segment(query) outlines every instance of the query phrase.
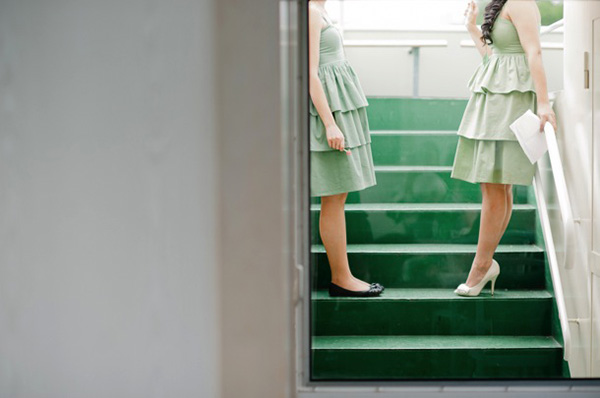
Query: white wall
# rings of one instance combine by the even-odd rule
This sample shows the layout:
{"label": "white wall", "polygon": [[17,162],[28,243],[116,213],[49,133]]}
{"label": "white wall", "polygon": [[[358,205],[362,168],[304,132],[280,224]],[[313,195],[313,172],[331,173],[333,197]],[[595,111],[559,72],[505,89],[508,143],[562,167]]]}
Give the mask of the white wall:
{"label": "white wall", "polygon": [[72,397],[192,397],[213,398],[218,394],[218,338],[216,254],[216,140],[214,110],[213,2],[209,0],[47,1],[1,0],[0,5],[0,398]]}
{"label": "white wall", "polygon": [[[345,39],[350,40],[447,40],[448,47],[421,48],[420,53],[420,66],[419,73],[420,97],[468,98],[470,94],[467,83],[481,61],[481,57],[474,47],[462,47],[461,41],[471,39],[465,29],[459,27],[451,30],[397,30],[393,31],[375,30],[349,30],[345,32]],[[413,96],[413,55],[409,53],[410,48],[404,47],[346,47],[347,57],[361,80],[361,84],[368,96]],[[543,58],[550,91],[563,90],[563,50],[543,49]],[[542,36],[542,42],[563,42],[563,36],[561,31]],[[439,64],[443,59],[443,67]]]}
{"label": "white wall", "polygon": [[[600,2],[594,1],[565,2],[565,89],[560,101],[558,114],[559,128],[557,134],[575,218],[582,221],[576,226],[579,238],[583,241],[586,253],[579,253],[581,260],[571,264],[571,268],[561,270],[569,317],[573,319],[580,319],[580,323],[571,322],[571,334],[576,343],[573,348],[575,357],[586,359],[572,364],[572,373],[580,377],[599,376],[592,368],[592,323],[600,318],[597,306],[595,312],[592,307],[592,275],[588,260],[592,241],[591,230],[592,208],[592,175],[593,171],[592,152],[594,139],[592,106],[593,90],[584,88],[584,52],[590,53],[590,68],[593,57],[592,19],[600,16]],[[591,87],[597,86],[600,82],[595,80],[591,73]]]}

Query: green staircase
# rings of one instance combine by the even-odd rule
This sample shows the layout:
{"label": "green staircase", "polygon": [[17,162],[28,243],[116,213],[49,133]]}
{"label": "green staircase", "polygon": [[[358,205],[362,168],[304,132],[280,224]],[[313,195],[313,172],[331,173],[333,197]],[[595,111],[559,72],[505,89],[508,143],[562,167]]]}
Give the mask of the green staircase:
{"label": "green staircase", "polygon": [[326,255],[318,235],[319,203],[314,200],[311,209],[312,231],[312,379],[317,381],[352,380],[474,379],[557,378],[568,377],[554,299],[533,195],[530,187],[515,187],[514,213],[496,256],[502,270],[493,298],[488,287],[476,298],[457,297],[452,290],[466,279],[475,251],[478,234],[481,197],[479,186],[452,179],[450,175],[457,141],[456,131],[466,103],[462,100],[382,98],[370,98],[369,119],[372,130],[372,146],[378,182],[376,187],[349,195],[346,210],[349,261],[356,277],[385,284],[386,291],[378,298],[330,298],[327,293],[330,273]]}

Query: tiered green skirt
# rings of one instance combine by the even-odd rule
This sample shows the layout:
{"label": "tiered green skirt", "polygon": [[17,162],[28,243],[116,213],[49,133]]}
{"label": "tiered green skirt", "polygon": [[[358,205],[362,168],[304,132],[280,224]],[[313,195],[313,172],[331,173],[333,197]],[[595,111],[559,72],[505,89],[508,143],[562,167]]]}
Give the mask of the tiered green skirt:
{"label": "tiered green skirt", "polygon": [[311,196],[327,196],[362,190],[376,184],[375,174],[371,148],[371,140],[366,109],[368,103],[358,80],[358,78],[346,60],[319,66],[319,76],[331,110],[338,126],[344,135],[345,139],[345,146],[350,154],[330,149],[327,142],[326,129],[312,102],[310,104],[310,164]]}
{"label": "tiered green skirt", "polygon": [[510,128],[511,124],[529,109],[536,112],[536,94],[524,54],[494,55],[490,59],[486,57],[469,82],[469,87],[472,93],[458,131],[459,139],[451,177],[474,183],[485,183],[531,185],[535,171],[535,165],[531,164]]}

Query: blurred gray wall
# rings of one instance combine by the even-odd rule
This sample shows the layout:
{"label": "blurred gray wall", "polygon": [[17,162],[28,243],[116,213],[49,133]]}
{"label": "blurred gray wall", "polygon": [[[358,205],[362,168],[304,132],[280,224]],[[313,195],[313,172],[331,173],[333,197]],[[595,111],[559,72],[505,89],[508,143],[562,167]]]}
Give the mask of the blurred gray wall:
{"label": "blurred gray wall", "polygon": [[214,67],[214,8],[211,0],[51,0],[0,0],[0,398],[80,397],[216,397],[218,392],[218,351],[216,201],[217,196]]}

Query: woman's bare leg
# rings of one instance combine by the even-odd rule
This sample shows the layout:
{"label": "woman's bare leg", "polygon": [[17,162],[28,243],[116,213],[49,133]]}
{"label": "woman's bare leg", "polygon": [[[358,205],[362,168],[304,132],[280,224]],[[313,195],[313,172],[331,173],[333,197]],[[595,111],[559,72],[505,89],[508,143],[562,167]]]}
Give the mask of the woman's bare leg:
{"label": "woman's bare leg", "polygon": [[507,208],[501,236],[503,236],[511,219],[513,206],[513,186],[511,185],[505,185],[506,191]]}
{"label": "woman's bare leg", "polygon": [[468,287],[473,287],[482,280],[492,263],[493,256],[510,219],[507,189],[507,185],[482,183],[481,188],[483,196],[479,236],[476,254],[466,283]]}
{"label": "woman's bare leg", "polygon": [[330,196],[321,197],[320,230],[321,238],[325,247],[331,269],[332,278],[332,282],[337,285],[349,290],[358,291],[369,289],[370,285],[353,277],[349,267],[347,252],[347,247],[346,226],[344,208],[348,193]]}

